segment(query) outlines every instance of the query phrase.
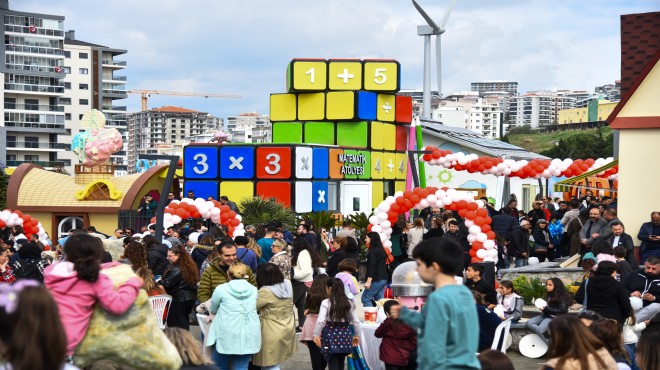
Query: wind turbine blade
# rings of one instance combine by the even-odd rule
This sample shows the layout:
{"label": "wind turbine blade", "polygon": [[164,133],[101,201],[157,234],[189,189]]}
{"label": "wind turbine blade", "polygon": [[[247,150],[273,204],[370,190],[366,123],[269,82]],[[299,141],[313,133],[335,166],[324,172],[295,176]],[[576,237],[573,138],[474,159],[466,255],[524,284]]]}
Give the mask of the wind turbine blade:
{"label": "wind turbine blade", "polygon": [[439,34],[435,36],[436,38],[436,66],[437,70],[436,71],[437,75],[438,91],[439,96],[442,97],[442,87],[441,82],[442,78],[441,71],[441,39],[442,35]]}
{"label": "wind turbine blade", "polygon": [[445,26],[452,11],[454,6],[455,6],[456,0],[452,0],[450,6],[445,13],[442,19],[441,26],[443,28],[445,28]]}
{"label": "wind turbine blade", "polygon": [[414,6],[426,21],[427,23],[434,31],[439,32],[440,28],[438,26],[433,20],[422,8],[415,0],[411,0]]}

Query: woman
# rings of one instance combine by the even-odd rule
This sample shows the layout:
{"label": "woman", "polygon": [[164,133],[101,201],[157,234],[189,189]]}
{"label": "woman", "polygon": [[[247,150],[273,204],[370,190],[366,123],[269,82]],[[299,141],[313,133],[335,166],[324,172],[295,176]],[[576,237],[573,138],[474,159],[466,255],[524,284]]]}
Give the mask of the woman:
{"label": "woman", "polygon": [[330,277],[334,277],[338,272],[338,266],[340,262],[347,258],[346,249],[348,243],[347,238],[343,237],[334,237],[333,242],[334,252],[330,256],[327,265],[326,272]]}
{"label": "woman", "polygon": [[658,370],[658,365],[660,362],[660,333],[656,332],[645,332],[641,337],[637,345],[637,354],[635,359],[636,363],[640,370]]}
{"label": "woman", "polygon": [[124,252],[119,262],[123,263],[130,264],[134,272],[135,271],[142,267],[148,266],[147,259],[147,252],[145,247],[141,242],[133,241],[126,245],[124,249]]}
{"label": "woman", "polygon": [[582,283],[575,296],[575,301],[581,304],[585,301],[586,294],[586,309],[597,312],[605,318],[615,319],[621,328],[632,312],[628,291],[624,288],[622,284],[616,280],[617,264],[610,261],[603,261],[599,263],[594,275]]}
{"label": "woman", "polygon": [[549,328],[551,339],[549,344],[548,353],[549,360],[540,368],[544,370],[556,369],[569,370],[616,370],[618,366],[601,341],[593,335],[587,327],[581,323],[580,319],[575,316],[569,315],[563,315],[556,318],[550,323]]}
{"label": "woman", "polygon": [[302,237],[297,237],[294,241],[291,261],[293,268],[292,284],[293,288],[293,299],[297,310],[299,323],[297,330],[301,331],[304,324],[304,304],[306,291],[310,287],[313,280],[315,269],[322,266],[322,262],[316,250]]}
{"label": "woman", "polygon": [[279,268],[283,275],[286,280],[291,280],[291,258],[286,250],[287,245],[284,240],[279,239],[274,241],[271,247],[273,255],[268,262],[275,264]]}
{"label": "woman", "polygon": [[247,280],[250,275],[248,266],[240,262],[236,262],[229,267],[228,271],[231,281],[216,287],[212,295],[210,311],[215,317],[210,326],[206,340],[206,346],[213,346],[212,358],[220,370],[228,370],[233,362],[233,370],[246,370],[253,354],[259,352],[261,345],[261,331],[259,319],[256,308],[257,296],[257,289]]}
{"label": "woman", "polygon": [[371,232],[366,235],[365,241],[369,249],[367,253],[367,264],[366,281],[364,285],[365,290],[362,295],[361,300],[363,307],[374,307],[374,302],[383,298],[388,279],[387,265],[386,261],[387,255],[381,241],[379,233]]}
{"label": "woman", "polygon": [[630,369],[631,362],[626,348],[623,343],[622,328],[618,325],[616,321],[609,319],[601,319],[593,322],[589,327],[590,331],[600,340],[618,365],[620,369]]}
{"label": "woman", "polygon": [[546,333],[551,322],[557,316],[566,314],[571,303],[572,299],[569,294],[562,281],[558,278],[552,278],[546,281],[546,289],[547,293],[546,298],[547,304],[541,310],[542,314],[527,321],[526,324],[527,328],[538,334],[543,340],[547,342],[547,338]]}
{"label": "woman", "polygon": [[180,328],[171,328],[169,327],[163,330],[165,334],[170,341],[177,349],[182,360],[183,364],[180,370],[218,370],[209,359],[204,356],[203,352],[199,350],[200,344],[192,335],[189,331],[184,330]]}
{"label": "woman", "polygon": [[424,220],[421,218],[416,218],[413,223],[413,227],[408,231],[408,255],[412,260],[413,251],[416,245],[420,243],[423,239],[424,234],[428,232],[424,227]]}
{"label": "woman", "polygon": [[318,248],[320,257],[323,262],[323,266],[327,266],[328,258],[329,260],[330,250],[330,244],[328,234],[326,228],[321,228],[320,231],[320,240],[321,242]]}
{"label": "woman", "polygon": [[261,326],[261,350],[253,356],[253,365],[260,366],[262,370],[272,370],[279,369],[279,365],[294,356],[297,351],[295,324],[294,318],[291,314],[293,307],[291,282],[285,279],[278,267],[271,263],[264,263],[257,267],[257,284],[259,288],[256,307],[260,318]]}
{"label": "woman", "polygon": [[392,233],[390,239],[392,245],[391,249],[394,260],[393,267],[398,265],[402,263],[407,259],[407,234],[405,234],[406,237],[404,238],[404,230],[406,226],[405,214],[400,214],[397,221],[392,227]]}
{"label": "woman", "polygon": [[262,252],[262,251],[261,247],[257,244],[256,239],[248,236],[249,240],[247,246],[246,244],[246,248],[250,250],[255,254],[257,261],[261,258]]}
{"label": "woman", "polygon": [[156,282],[164,287],[167,293],[172,296],[172,301],[169,308],[169,313],[167,319],[167,325],[170,327],[179,327],[189,331],[189,316],[195,304],[197,293],[197,284],[200,280],[198,270],[194,262],[183,246],[177,246],[168,251],[168,258],[170,265],[165,272],[162,278]]}
{"label": "woman", "polygon": [[147,266],[136,268],[135,273],[144,281],[142,288],[147,292],[148,296],[164,295],[166,292],[164,288],[160,285],[155,282],[154,277],[150,270]]}
{"label": "woman", "polygon": [[537,257],[539,260],[539,262],[544,262],[546,257],[550,257],[551,253],[549,252],[554,249],[554,245],[551,244],[550,240],[550,236],[547,228],[549,223],[544,219],[539,219],[536,223],[536,228],[535,226],[532,233],[532,237],[534,244],[534,248],[531,254],[532,257]]}
{"label": "woman", "polygon": [[200,269],[202,264],[206,259],[213,251],[215,249],[213,237],[209,234],[205,234],[199,241],[199,233],[191,233],[189,236],[189,241],[192,245],[192,248],[190,252],[190,256],[196,265],[198,270]]}
{"label": "woman", "polygon": [[149,268],[153,271],[154,276],[158,276],[163,274],[167,268],[168,264],[167,256],[168,248],[157,240],[154,236],[148,235],[143,238],[142,240],[147,250],[147,260]]}
{"label": "woman", "polygon": [[9,256],[8,249],[4,248],[5,247],[0,247],[0,274],[1,272],[0,284],[13,284],[16,280],[11,266],[9,262]]}

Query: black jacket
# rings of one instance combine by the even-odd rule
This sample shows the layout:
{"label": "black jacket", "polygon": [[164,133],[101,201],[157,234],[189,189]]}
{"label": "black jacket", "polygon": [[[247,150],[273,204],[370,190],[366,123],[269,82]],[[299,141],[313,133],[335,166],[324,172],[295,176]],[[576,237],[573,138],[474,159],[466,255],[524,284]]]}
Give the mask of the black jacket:
{"label": "black jacket", "polygon": [[466,279],[465,284],[470,290],[473,290],[478,292],[484,294],[484,300],[489,304],[496,305],[498,304],[497,299],[497,294],[494,287],[494,284],[486,281],[483,279],[478,280],[480,281],[475,282],[469,279]]}
{"label": "black jacket", "polygon": [[387,256],[386,253],[382,247],[378,248],[369,249],[367,255],[367,269],[366,278],[371,277],[373,281],[388,280],[389,276],[387,271],[387,267],[386,260]]}
{"label": "black jacket", "polygon": [[543,316],[548,317],[554,317],[568,313],[568,309],[571,304],[570,299],[566,298],[567,299],[547,300],[547,306],[542,310]]}
{"label": "black jacket", "polygon": [[[648,277],[642,272],[633,272],[622,279],[623,286],[627,289],[628,293],[632,293],[636,291],[642,294],[649,293],[654,296],[660,298],[660,277],[656,277],[652,278]],[[658,298],[656,298],[656,302],[652,302],[644,300],[644,307],[652,303],[658,303]]]}
{"label": "black jacket", "polygon": [[630,264],[633,269],[633,271],[637,271],[639,268],[639,263],[635,260],[634,253],[634,243],[632,237],[628,234],[624,232],[620,237],[616,245],[612,244],[614,243],[615,235],[611,235],[607,240],[613,248],[619,246],[626,248],[626,253],[625,260]]}
{"label": "black jacket", "polygon": [[169,264],[167,257],[168,248],[163,244],[158,244],[149,249],[147,253],[147,260],[148,266],[151,270],[154,276],[163,275]]}
{"label": "black jacket", "polygon": [[444,232],[441,227],[437,227],[435,228],[431,228],[428,232],[423,235],[423,240],[425,240],[433,238],[437,238],[441,237],[444,233]]}
{"label": "black jacket", "polygon": [[512,231],[514,227],[519,225],[518,219],[508,214],[499,214],[492,217],[492,221],[491,226],[492,230],[499,236],[503,236],[510,240],[512,236]]}
{"label": "black jacket", "polygon": [[193,283],[187,283],[183,281],[179,264],[173,265],[167,270],[159,284],[163,286],[168,294],[172,296],[173,300],[180,301],[178,302],[195,301],[197,298],[197,285]]}
{"label": "black jacket", "polygon": [[[339,274],[338,266],[340,262],[347,258],[347,254],[342,247],[331,254],[329,257],[326,268],[327,275],[330,277],[334,277],[338,272]],[[359,267],[359,262],[358,265]]]}
{"label": "black jacket", "polygon": [[549,250],[549,234],[547,230],[547,227],[546,229],[542,229],[538,227],[535,227],[533,231],[532,236],[534,240],[534,244],[537,245],[542,246],[547,250]]}
{"label": "black jacket", "polygon": [[596,275],[582,283],[575,296],[575,301],[581,304],[584,302],[585,290],[585,284],[586,282],[587,306],[587,310],[592,310],[600,314],[604,317],[616,320],[621,327],[629,316],[632,310],[629,298],[629,294],[622,284],[610,276],[600,276]]}
{"label": "black jacket", "polygon": [[509,251],[508,255],[515,257],[522,257],[522,253],[529,253],[529,234],[523,229],[519,226],[515,226],[512,231],[512,237],[508,246],[509,247]]}

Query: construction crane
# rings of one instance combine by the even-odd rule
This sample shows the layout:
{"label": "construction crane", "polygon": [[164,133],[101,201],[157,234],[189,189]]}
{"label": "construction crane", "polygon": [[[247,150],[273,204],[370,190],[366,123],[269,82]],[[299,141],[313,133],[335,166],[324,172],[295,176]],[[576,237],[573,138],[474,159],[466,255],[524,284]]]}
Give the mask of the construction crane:
{"label": "construction crane", "polygon": [[142,111],[148,110],[148,99],[151,94],[165,95],[176,96],[194,96],[208,98],[242,98],[242,96],[237,94],[217,94],[207,93],[185,92],[168,91],[160,90],[128,90],[129,94],[141,94]]}

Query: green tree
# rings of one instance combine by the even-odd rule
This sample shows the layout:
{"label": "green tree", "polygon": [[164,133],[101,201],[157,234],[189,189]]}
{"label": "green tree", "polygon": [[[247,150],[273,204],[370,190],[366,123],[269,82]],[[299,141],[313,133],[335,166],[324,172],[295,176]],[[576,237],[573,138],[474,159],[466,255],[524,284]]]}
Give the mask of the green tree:
{"label": "green tree", "polygon": [[552,158],[561,158],[559,159],[569,158],[573,159],[602,158],[611,157],[613,154],[613,134],[606,135],[600,129],[595,133],[585,133],[579,134],[560,140],[556,146],[548,150],[539,153]]}

